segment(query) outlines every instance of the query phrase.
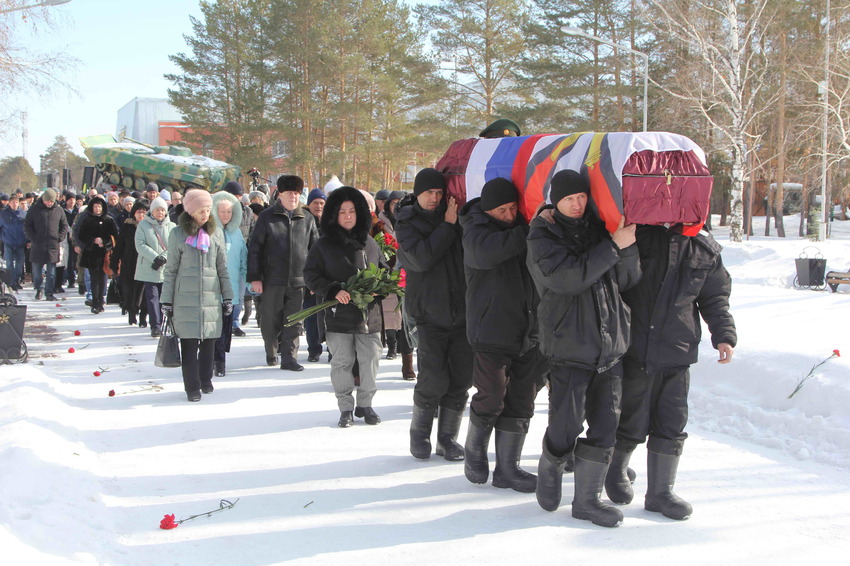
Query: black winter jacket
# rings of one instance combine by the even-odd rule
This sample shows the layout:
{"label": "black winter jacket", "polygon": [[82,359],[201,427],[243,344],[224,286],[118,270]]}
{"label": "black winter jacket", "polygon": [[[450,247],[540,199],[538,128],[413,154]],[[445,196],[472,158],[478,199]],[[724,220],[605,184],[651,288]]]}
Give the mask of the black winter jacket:
{"label": "black winter jacket", "polygon": [[110,267],[114,273],[119,273],[122,278],[134,279],[135,275],[138,253],[135,244],[135,234],[138,227],[138,224],[135,218],[127,218],[124,223],[119,232],[110,262]]}
{"label": "black winter jacket", "polygon": [[61,206],[56,201],[49,209],[40,197],[34,203],[28,211],[24,222],[24,229],[27,239],[31,242],[30,255],[30,261],[35,264],[58,263],[60,259],[60,250],[61,244],[67,237],[69,230],[66,216]]}
{"label": "black winter jacket", "polygon": [[589,211],[583,219],[571,219],[556,211],[554,224],[538,217],[532,221],[528,238],[528,267],[541,298],[538,310],[540,321],[541,351],[552,363],[599,371],[610,369],[626,352],[629,342],[629,310],[619,293],[633,286],[640,276],[637,247],[633,245],[619,251],[601,224]]}
{"label": "black winter jacket", "polygon": [[463,263],[462,231],[459,223],[453,224],[444,221],[446,206],[445,202],[434,212],[423,210],[414,197],[408,197],[397,205],[395,233],[399,244],[398,259],[406,271],[405,308],[417,324],[431,324],[448,328],[465,325],[465,295],[466,287]]}
{"label": "black winter jacket", "polygon": [[[304,279],[308,288],[317,295],[317,303],[333,299],[342,288],[342,284],[359,271],[365,269],[371,263],[384,268],[388,267],[379,246],[369,234],[372,220],[366,200],[358,190],[350,187],[342,187],[333,191],[328,199],[321,219],[322,235],[309,252],[304,270]],[[353,334],[378,333],[382,328],[380,296],[367,306],[367,314],[365,318],[359,308],[352,304],[338,305],[324,311],[326,332]],[[357,223],[351,231],[344,230],[337,222],[340,205],[347,200],[354,202],[357,215]]]}
{"label": "black winter jacket", "polygon": [[276,285],[296,287],[305,287],[303,272],[308,251],[319,237],[313,216],[309,214],[305,215],[303,210],[300,206],[291,212],[291,217],[283,206],[279,202],[261,213],[258,218],[248,248],[248,260],[247,281],[262,281],[264,285]]}
{"label": "black winter jacket", "polygon": [[520,356],[538,344],[537,306],[539,298],[526,265],[528,225],[520,214],[511,227],[493,218],[481,209],[479,197],[465,204],[459,216],[463,231],[464,266],[467,286],[466,297],[467,338],[474,351],[502,352]]}
{"label": "black winter jacket", "polygon": [[[106,208],[106,201],[98,197],[93,197],[88,206],[89,214],[82,220],[79,231],[79,240],[82,244],[80,266],[92,269],[102,269],[106,251],[113,248],[113,241],[118,237],[118,231],[113,219]],[[95,215],[92,211],[93,204],[100,201],[102,207],[100,215]],[[93,242],[99,237],[102,241],[104,246],[99,246]]]}
{"label": "black winter jacket", "polygon": [[688,237],[662,226],[637,226],[637,244],[643,276],[638,285],[623,294],[624,301],[632,308],[631,344],[627,356],[645,364],[648,373],[657,373],[663,370],[688,366],[697,362],[701,331],[700,314],[707,323],[714,348],[725,342],[734,347],[737,342],[736,327],[729,309],[729,298],[731,291],[731,278],[723,265],[720,253],[723,248],[704,230],[694,237]]}

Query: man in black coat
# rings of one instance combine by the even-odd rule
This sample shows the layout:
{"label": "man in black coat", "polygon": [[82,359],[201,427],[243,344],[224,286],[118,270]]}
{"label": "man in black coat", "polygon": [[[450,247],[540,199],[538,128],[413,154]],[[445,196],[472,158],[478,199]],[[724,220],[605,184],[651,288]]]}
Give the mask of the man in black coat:
{"label": "man in black coat", "polygon": [[456,441],[472,380],[472,353],[466,337],[465,310],[465,284],[461,230],[457,220],[457,204],[453,197],[446,198],[446,184],[441,172],[427,167],[417,174],[414,183],[414,198],[402,200],[397,213],[396,237],[399,243],[398,257],[407,274],[405,307],[415,322],[419,339],[418,360],[419,375],[414,391],[414,403],[410,434],[410,451],[415,458],[428,459],[431,453],[431,433],[435,412],[439,409],[436,453],[451,461],[464,460],[463,448]]}
{"label": "man in black coat", "polygon": [[25,233],[30,243],[34,288],[36,289],[35,299],[39,300],[44,295],[47,300],[55,301],[53,294],[55,286],[55,268],[60,259],[60,250],[62,242],[66,239],[69,230],[66,216],[62,208],[57,202],[57,192],[50,188],[45,190],[41,198],[28,210],[24,225]]}
{"label": "man in black coat", "polygon": [[613,457],[605,483],[606,491],[612,501],[622,504],[630,503],[634,494],[631,484],[634,476],[628,467],[628,462],[637,444],[648,440],[646,509],[680,521],[692,514],[692,506],[672,492],[680,458],[687,435],[684,431],[688,416],[689,366],[697,362],[701,331],[700,317],[706,321],[711,335],[712,344],[719,352],[719,363],[730,363],[737,341],[735,323],[729,311],[731,279],[722,262],[720,245],[705,230],[693,237],[682,235],[682,226],[638,226],[637,245],[640,255],[642,278],[638,285],[623,294],[624,301],[632,308],[631,344],[624,360],[622,413]]}
{"label": "man in black coat", "polygon": [[493,486],[531,493],[535,491],[537,477],[518,467],[534,406],[535,397],[544,380],[548,367],[538,348],[537,304],[539,299],[526,264],[528,225],[518,209],[518,192],[510,180],[496,177],[483,186],[481,196],[464,205],[459,217],[463,230],[464,261],[467,286],[467,335],[474,354],[473,379],[477,392],[471,400],[469,426],[465,446],[465,475],[472,483],[486,483],[489,473],[487,453],[491,433],[495,427],[496,465],[493,476]]}
{"label": "man in black coat", "polygon": [[[549,423],[545,435],[538,470],[537,501],[544,510],[553,511],[560,506],[562,475],[569,459],[574,455],[575,493],[571,511],[573,517],[588,520],[601,526],[616,527],[624,518],[618,509],[601,501],[600,496],[613,449],[619,416],[622,371],[621,360],[627,349],[629,336],[629,312],[619,293],[634,285],[640,275],[634,225],[624,226],[622,218],[619,227],[611,236],[589,205],[589,186],[582,174],[564,169],[553,176],[549,196],[555,207],[552,220],[539,216],[532,221],[528,238],[528,267],[541,298],[539,308],[542,353],[550,360]],[[588,425],[585,437],[579,438],[586,417]]]}
{"label": "man in black coat", "polygon": [[309,249],[318,238],[318,231],[312,215],[306,214],[299,204],[299,197],[303,188],[303,179],[293,175],[283,175],[277,181],[279,196],[275,205],[262,212],[257,220],[249,245],[247,280],[251,282],[253,292],[262,294],[262,300],[258,308],[261,314],[261,333],[264,341],[267,365],[276,366],[280,352],[280,366],[282,370],[299,371],[305,369],[297,361],[301,324],[285,327],[285,322],[289,316],[301,310],[305,285],[303,271]]}

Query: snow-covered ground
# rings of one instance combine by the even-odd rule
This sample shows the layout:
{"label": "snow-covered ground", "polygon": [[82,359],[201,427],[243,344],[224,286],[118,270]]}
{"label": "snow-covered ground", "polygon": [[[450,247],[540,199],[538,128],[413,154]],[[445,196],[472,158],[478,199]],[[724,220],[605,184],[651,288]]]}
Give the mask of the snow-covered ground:
{"label": "snow-covered ground", "polygon": [[[836,222],[829,242],[756,237],[742,244],[729,244],[724,228],[715,231],[734,281],[732,303],[740,338],[732,365],[719,365],[707,339],[692,375],[690,431],[676,489],[695,506],[690,520],[677,523],[643,510],[641,497],[623,508],[625,522],[614,530],[571,519],[572,476],[565,476],[563,507],[553,514],[540,510],[533,495],[468,484],[460,465],[435,457],[422,463],[408,454],[408,430],[413,384],[400,379],[400,361],[382,361],[375,407],[384,423],[341,430],[325,359],[297,374],[266,367],[258,330],[252,321],[228,358],[228,377],[215,379],[216,391],[195,405],[186,402],[178,369],[157,369],[152,363],[156,343],[146,330],[127,326],[114,306],[99,316],[89,314],[76,293],[56,303],[33,302],[30,289],[19,294],[28,307],[27,340],[32,355],[26,365],[0,366],[0,555],[2,564],[165,565],[373,564],[525,564],[585,561],[597,564],[740,564],[843,563],[850,546],[850,285],[836,292],[793,289],[794,261],[806,245],[817,246],[831,269],[850,270],[850,222]],[[534,472],[546,423],[546,393],[539,396],[522,464]],[[158,526],[165,513],[180,519],[219,508],[220,500],[238,500],[234,507],[165,531]],[[787,398],[807,370],[837,349],[847,354],[826,363],[792,400]],[[633,457],[638,495],[645,489],[645,450]],[[796,234],[796,218],[787,217],[788,234]],[[755,233],[763,233],[763,219],[756,219]]]}

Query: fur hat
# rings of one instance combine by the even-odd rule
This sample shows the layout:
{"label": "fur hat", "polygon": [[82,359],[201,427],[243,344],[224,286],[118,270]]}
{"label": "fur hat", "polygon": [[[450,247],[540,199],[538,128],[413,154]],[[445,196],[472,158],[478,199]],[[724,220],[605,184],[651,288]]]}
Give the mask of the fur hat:
{"label": "fur hat", "polygon": [[[334,190],[329,196],[320,222],[321,228],[321,233],[331,239],[341,242],[347,239],[352,239],[365,244],[372,225],[372,216],[369,210],[366,200],[361,191],[352,187],[344,186]],[[357,216],[356,223],[349,236],[339,225],[338,220],[339,210],[345,201],[350,201],[354,204]]]}
{"label": "fur hat", "polygon": [[303,179],[295,175],[282,175],[277,180],[277,187],[279,192],[292,191],[300,193],[303,191],[304,184]]}

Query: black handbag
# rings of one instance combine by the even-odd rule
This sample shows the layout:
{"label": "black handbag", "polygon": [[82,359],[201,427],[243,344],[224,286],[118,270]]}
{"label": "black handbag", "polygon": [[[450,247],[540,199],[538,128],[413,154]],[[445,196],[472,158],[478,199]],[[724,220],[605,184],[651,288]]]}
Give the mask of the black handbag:
{"label": "black handbag", "polygon": [[170,317],[166,315],[163,318],[161,329],[162,334],[159,339],[154,362],[156,367],[172,368],[181,366],[180,344],[179,339],[175,333],[173,322]]}
{"label": "black handbag", "polygon": [[121,298],[120,287],[116,280],[117,279],[111,279],[107,290],[106,299],[106,304],[110,305],[117,304],[121,304]]}

